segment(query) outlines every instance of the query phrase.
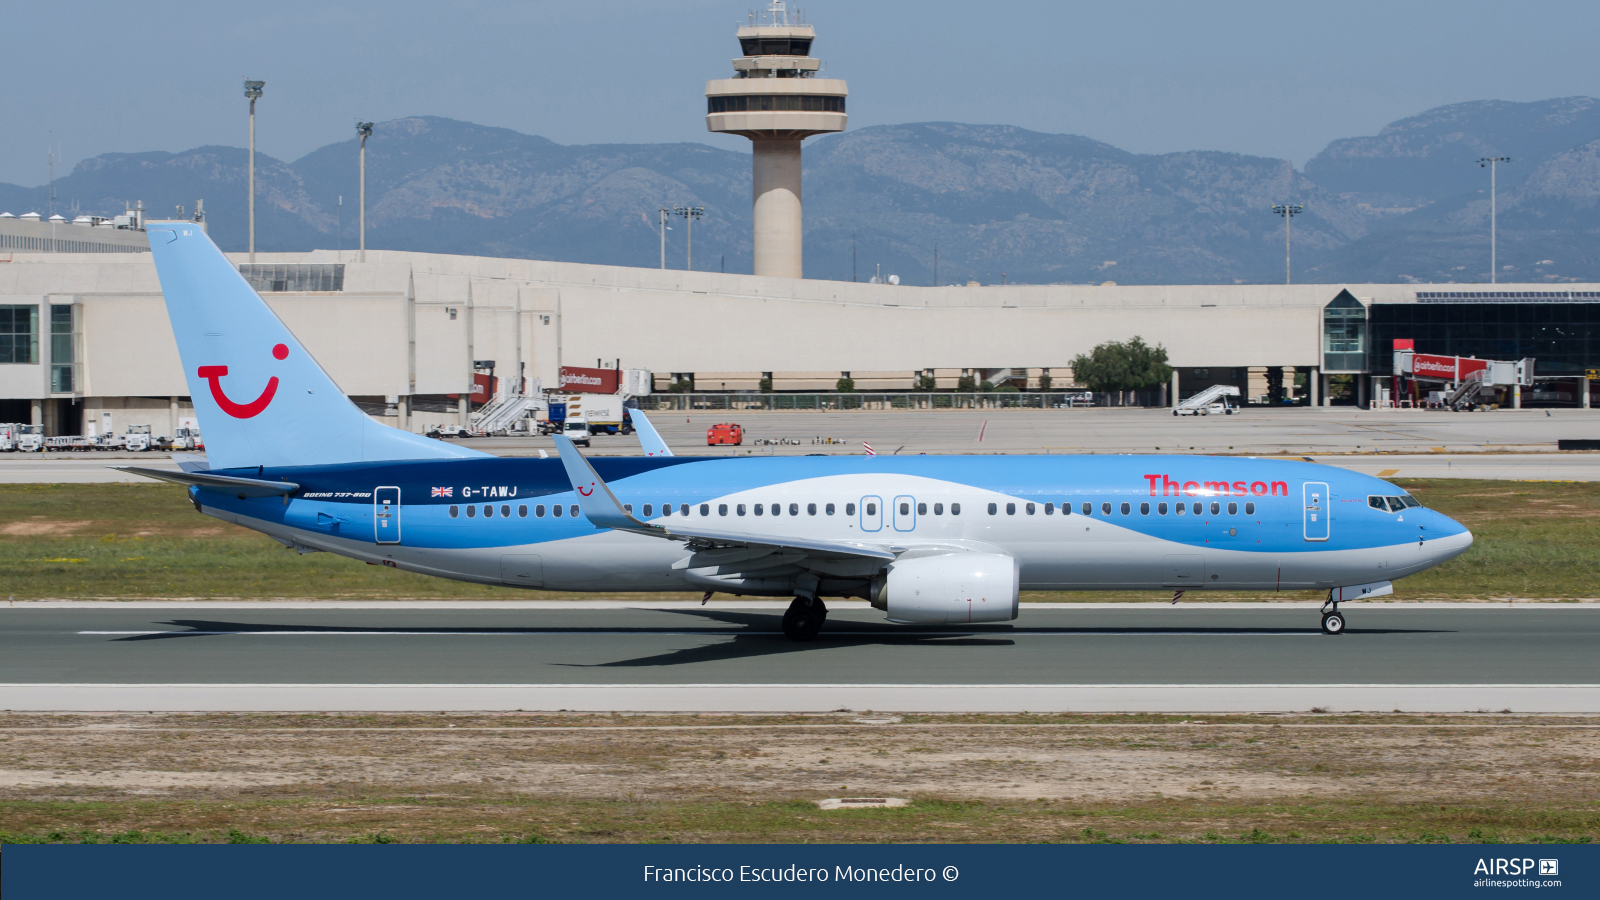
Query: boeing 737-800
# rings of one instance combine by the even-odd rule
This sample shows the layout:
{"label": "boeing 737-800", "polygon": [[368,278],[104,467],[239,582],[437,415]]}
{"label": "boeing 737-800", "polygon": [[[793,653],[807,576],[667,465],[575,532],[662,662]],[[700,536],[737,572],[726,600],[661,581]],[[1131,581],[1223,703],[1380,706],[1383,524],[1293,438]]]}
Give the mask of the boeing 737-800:
{"label": "boeing 737-800", "polygon": [[1384,481],[1345,470],[1297,461],[1207,456],[923,456],[691,458],[670,455],[643,414],[638,418],[649,456],[589,460],[558,435],[559,459],[501,458],[387,427],[368,417],[349,400],[199,227],[181,223],[147,233],[187,380],[206,442],[207,463],[179,473],[128,466],[128,471],[184,484],[197,511],[266,534],[300,552],[323,551],[432,576],[534,589],[607,592],[692,591],[794,598],[782,622],[791,639],[813,639],[825,623],[825,598],[862,597],[896,623],[986,623],[1016,619],[1020,590],[1236,591],[1327,590],[1322,630],[1343,632],[1341,601],[1390,593],[1392,581],[1454,558],[1472,544],[1469,530]]}

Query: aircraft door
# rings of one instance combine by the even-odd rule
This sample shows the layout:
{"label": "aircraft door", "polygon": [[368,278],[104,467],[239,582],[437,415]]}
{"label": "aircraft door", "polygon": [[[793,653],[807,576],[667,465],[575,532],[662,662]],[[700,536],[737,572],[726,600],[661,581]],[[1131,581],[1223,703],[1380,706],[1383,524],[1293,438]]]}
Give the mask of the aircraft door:
{"label": "aircraft door", "polygon": [[1308,482],[1303,485],[1304,508],[1303,513],[1303,532],[1305,541],[1325,541],[1329,539],[1330,533],[1328,484],[1319,482]]}
{"label": "aircraft door", "polygon": [[881,498],[876,496],[866,496],[860,499],[860,526],[863,532],[880,532],[883,526],[882,503]]}
{"label": "aircraft door", "polygon": [[377,544],[401,544],[400,493],[400,488],[396,486],[375,487],[374,494],[374,519],[375,539]]}
{"label": "aircraft door", "polygon": [[914,497],[902,495],[894,498],[893,505],[893,526],[896,531],[906,532],[914,530],[916,523],[916,502]]}

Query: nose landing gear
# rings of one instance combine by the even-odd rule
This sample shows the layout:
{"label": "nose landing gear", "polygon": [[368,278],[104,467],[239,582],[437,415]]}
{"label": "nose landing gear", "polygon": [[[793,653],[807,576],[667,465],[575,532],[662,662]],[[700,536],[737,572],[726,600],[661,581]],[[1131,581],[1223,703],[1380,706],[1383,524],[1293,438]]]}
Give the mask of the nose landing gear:
{"label": "nose landing gear", "polygon": [[809,641],[815,638],[820,631],[826,619],[827,609],[820,598],[814,599],[802,597],[796,597],[784,615],[782,621],[783,631],[788,638],[795,641]]}
{"label": "nose landing gear", "polygon": [[1345,618],[1338,608],[1338,603],[1332,599],[1332,594],[1330,590],[1330,596],[1322,608],[1321,629],[1324,634],[1331,635],[1338,635],[1344,633],[1346,625]]}

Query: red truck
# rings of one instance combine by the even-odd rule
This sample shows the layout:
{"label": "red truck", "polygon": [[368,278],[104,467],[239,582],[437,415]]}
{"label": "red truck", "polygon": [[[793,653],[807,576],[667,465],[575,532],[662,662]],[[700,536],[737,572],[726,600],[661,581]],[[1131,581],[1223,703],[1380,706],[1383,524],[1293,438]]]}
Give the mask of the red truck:
{"label": "red truck", "polygon": [[742,429],[740,425],[728,423],[720,423],[709,428],[707,432],[707,446],[722,445],[731,445],[738,446],[742,444]]}

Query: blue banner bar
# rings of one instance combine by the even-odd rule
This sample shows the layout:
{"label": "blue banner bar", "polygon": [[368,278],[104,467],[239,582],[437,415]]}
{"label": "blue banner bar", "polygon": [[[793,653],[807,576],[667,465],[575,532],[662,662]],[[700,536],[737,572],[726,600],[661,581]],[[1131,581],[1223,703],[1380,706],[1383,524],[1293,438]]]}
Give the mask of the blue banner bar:
{"label": "blue banner bar", "polygon": [[0,850],[0,891],[7,900],[94,898],[189,898],[333,898],[626,897],[820,897],[863,896],[996,897],[1027,891],[1029,897],[1204,898],[1294,897],[1298,900],[1515,896],[1593,897],[1600,893],[1600,845],[1013,845],[544,845],[540,846],[388,845],[159,846],[11,845]]}

